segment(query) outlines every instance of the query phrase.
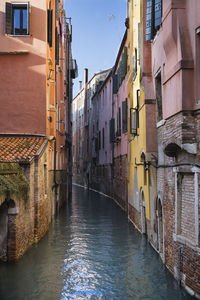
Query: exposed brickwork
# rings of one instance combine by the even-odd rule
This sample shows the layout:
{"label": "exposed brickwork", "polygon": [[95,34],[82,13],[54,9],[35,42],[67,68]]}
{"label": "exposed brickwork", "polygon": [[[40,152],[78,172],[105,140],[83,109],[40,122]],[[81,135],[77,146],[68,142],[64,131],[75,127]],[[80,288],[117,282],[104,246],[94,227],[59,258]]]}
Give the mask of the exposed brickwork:
{"label": "exposed brickwork", "polygon": [[130,220],[134,223],[139,230],[142,231],[141,224],[141,216],[140,212],[137,211],[133,206],[129,204],[129,216]]}
{"label": "exposed brickwork", "polygon": [[113,197],[126,212],[127,210],[127,196],[128,198],[127,191],[127,157],[125,154],[124,156],[120,156],[114,159],[114,169],[113,188]]}
{"label": "exposed brickwork", "polygon": [[[10,194],[11,199],[8,203],[8,246],[7,257],[8,261],[14,261],[21,257],[33,244],[34,242],[38,242],[45,234],[48,230],[51,218],[55,211],[55,207],[53,205],[55,200],[53,196],[54,192],[52,188],[53,180],[53,176],[47,172],[47,177],[45,181],[44,171],[46,171],[47,157],[47,148],[45,148],[39,157],[34,158],[31,163],[23,165],[22,169],[25,176],[29,183],[30,188],[26,198],[17,194]],[[63,194],[66,192],[61,189]],[[3,197],[1,197],[1,202],[3,201]],[[12,205],[10,208],[10,201]],[[65,180],[64,176],[62,180]],[[4,203],[6,200],[4,197]]]}
{"label": "exposed brickwork", "polygon": [[[183,144],[192,144],[197,143],[197,155],[184,152],[177,155],[176,159],[168,157],[160,150],[158,157],[158,161],[160,166],[157,171],[157,189],[158,193],[162,198],[164,217],[164,254],[165,262],[170,271],[177,277],[178,257],[178,247],[183,245],[181,259],[181,274],[182,283],[200,295],[200,254],[195,247],[195,227],[194,198],[194,173],[178,173],[178,188],[177,192],[178,198],[178,206],[177,210],[178,214],[178,220],[175,219],[175,174],[172,167],[168,166],[171,164],[179,164],[179,160],[183,164],[183,160],[190,163],[199,163],[199,133],[199,113],[185,112],[176,115],[166,121],[165,125],[158,128],[158,143],[162,145],[162,149],[171,143],[177,143],[181,148]],[[179,227],[180,225],[179,233],[182,238],[186,238],[191,244],[189,247],[188,243],[182,243],[174,238],[175,236],[175,225],[177,221]]]}

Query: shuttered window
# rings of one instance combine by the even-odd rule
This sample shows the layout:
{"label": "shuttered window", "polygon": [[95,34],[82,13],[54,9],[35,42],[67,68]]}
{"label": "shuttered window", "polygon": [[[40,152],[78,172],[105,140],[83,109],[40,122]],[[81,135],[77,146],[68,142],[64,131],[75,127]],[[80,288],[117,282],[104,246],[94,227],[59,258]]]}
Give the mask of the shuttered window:
{"label": "shuttered window", "polygon": [[104,150],[105,141],[104,130],[104,129],[103,127],[102,134],[102,146]]}
{"label": "shuttered window", "polygon": [[153,39],[154,36],[162,23],[162,0],[147,0],[146,20],[146,39],[147,41]]}
{"label": "shuttered window", "polygon": [[112,78],[113,86],[113,94],[117,94],[118,90],[118,78],[117,74],[113,74]]}
{"label": "shuttered window", "polygon": [[115,138],[115,120],[116,119],[112,118],[109,123],[110,127],[110,143],[114,142]]}
{"label": "shuttered window", "polygon": [[122,103],[122,132],[125,133],[127,132],[127,99],[123,102]]}
{"label": "shuttered window", "polygon": [[47,12],[47,40],[50,47],[52,47],[52,28],[53,14],[53,10],[48,9]]}
{"label": "shuttered window", "polygon": [[133,68],[132,72],[133,80],[135,80],[137,73],[137,48],[134,48],[134,55],[132,59],[132,70]]}
{"label": "shuttered window", "polygon": [[6,16],[6,24],[5,28],[6,30],[6,34],[19,35],[28,35],[29,33],[29,2],[25,3],[10,3],[6,2],[5,4]]}
{"label": "shuttered window", "polygon": [[5,6],[6,4],[6,34],[12,34],[12,4],[7,2],[6,2]]}
{"label": "shuttered window", "polygon": [[117,117],[117,129],[116,136],[121,136],[121,108],[118,108]]}
{"label": "shuttered window", "polygon": [[55,30],[55,55],[56,65],[59,65],[59,36],[57,31],[57,27]]}
{"label": "shuttered window", "polygon": [[99,131],[99,151],[101,148],[101,131]]}
{"label": "shuttered window", "polygon": [[151,40],[153,37],[153,22],[154,24],[153,19],[153,0],[147,0],[147,4],[146,17],[146,40]]}
{"label": "shuttered window", "polygon": [[154,17],[155,21],[153,22],[155,22],[154,27],[155,25],[155,29],[156,29],[161,25],[162,21],[162,0],[155,0],[155,13]]}
{"label": "shuttered window", "polygon": [[136,136],[138,134],[137,130],[139,127],[139,113],[138,109],[131,108],[130,111],[130,133]]}

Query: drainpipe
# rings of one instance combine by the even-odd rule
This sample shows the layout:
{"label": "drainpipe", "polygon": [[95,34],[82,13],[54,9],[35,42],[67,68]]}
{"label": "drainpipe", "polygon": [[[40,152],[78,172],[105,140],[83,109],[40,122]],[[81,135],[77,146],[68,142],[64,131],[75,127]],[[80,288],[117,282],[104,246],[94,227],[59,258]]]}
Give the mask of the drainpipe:
{"label": "drainpipe", "polygon": [[179,245],[178,252],[178,259],[177,274],[177,278],[179,286],[181,285],[181,261],[183,249],[183,248],[182,244],[180,247]]}

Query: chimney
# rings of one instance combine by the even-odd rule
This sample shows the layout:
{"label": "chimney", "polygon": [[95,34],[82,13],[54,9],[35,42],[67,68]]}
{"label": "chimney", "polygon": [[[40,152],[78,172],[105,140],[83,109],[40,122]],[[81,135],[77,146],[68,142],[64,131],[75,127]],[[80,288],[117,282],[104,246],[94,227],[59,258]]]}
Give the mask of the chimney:
{"label": "chimney", "polygon": [[79,81],[79,91],[83,90],[82,89],[82,81]]}
{"label": "chimney", "polygon": [[88,83],[88,70],[86,67],[84,70],[84,74],[85,78],[84,76],[85,83],[84,81],[85,85]]}

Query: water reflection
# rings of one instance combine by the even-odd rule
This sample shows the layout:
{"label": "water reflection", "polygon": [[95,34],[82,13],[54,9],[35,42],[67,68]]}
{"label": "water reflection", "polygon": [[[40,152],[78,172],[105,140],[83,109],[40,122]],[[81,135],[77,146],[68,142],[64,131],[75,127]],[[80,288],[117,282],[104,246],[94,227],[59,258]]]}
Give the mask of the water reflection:
{"label": "water reflection", "polygon": [[130,300],[152,299],[163,300],[193,299],[183,291],[179,289],[177,284],[161,262],[159,257],[144,238],[128,223],[125,215],[110,199],[77,187],[73,187],[73,200],[66,209],[62,211],[51,227],[49,232],[38,246],[32,248],[18,263],[9,265],[0,265],[0,299],[29,300],[83,299]]}

